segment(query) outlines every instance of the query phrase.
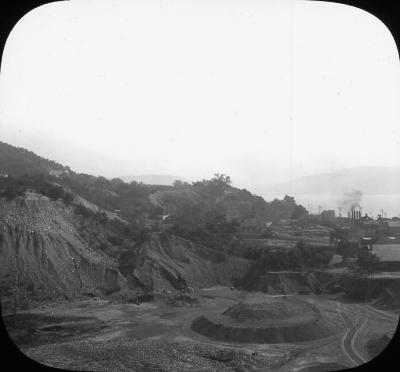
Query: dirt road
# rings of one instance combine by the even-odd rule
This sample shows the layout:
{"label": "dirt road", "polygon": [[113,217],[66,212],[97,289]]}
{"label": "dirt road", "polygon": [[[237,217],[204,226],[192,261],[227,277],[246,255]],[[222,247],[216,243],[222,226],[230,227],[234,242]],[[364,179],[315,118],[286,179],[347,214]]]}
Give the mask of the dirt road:
{"label": "dirt road", "polygon": [[357,350],[355,344],[355,339],[359,331],[366,325],[367,319],[365,318],[361,325],[357,326],[355,321],[354,323],[351,318],[348,313],[349,312],[343,311],[342,305],[338,304],[338,312],[343,320],[345,327],[345,331],[343,337],[341,341],[341,346],[344,353],[353,364],[357,366],[366,363],[366,361],[360,354]]}

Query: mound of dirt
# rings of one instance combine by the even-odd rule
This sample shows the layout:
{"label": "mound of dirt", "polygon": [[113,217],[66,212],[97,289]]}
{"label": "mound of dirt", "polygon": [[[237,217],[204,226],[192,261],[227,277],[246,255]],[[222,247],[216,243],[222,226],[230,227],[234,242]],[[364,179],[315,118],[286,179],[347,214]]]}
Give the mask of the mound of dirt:
{"label": "mound of dirt", "polygon": [[287,326],[264,328],[249,328],[233,327],[221,324],[217,324],[202,315],[192,323],[192,328],[195,332],[216,340],[249,343],[287,343],[311,341],[330,336],[332,332],[317,323],[304,324]]}
{"label": "mound of dirt", "polygon": [[285,299],[275,299],[262,303],[238,303],[219,315],[213,315],[201,316],[194,320],[192,324],[192,330],[198,333],[217,340],[252,343],[281,343],[310,341],[330,336],[335,332],[325,324],[316,308],[310,304],[302,301]]}
{"label": "mound of dirt", "polygon": [[222,314],[238,321],[255,320],[262,320],[266,319],[277,320],[282,320],[290,316],[294,315],[290,308],[285,303],[281,302],[277,302],[267,307],[263,304],[258,304],[240,303],[235,305],[231,307]]}

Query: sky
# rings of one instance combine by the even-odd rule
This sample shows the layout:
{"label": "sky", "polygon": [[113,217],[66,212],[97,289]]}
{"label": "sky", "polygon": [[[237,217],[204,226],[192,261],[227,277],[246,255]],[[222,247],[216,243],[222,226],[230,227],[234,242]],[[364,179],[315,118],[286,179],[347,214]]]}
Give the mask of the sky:
{"label": "sky", "polygon": [[38,154],[55,160],[79,172],[115,177],[131,174],[170,174],[193,180],[210,177],[216,172],[230,175],[234,184],[245,187],[275,183],[310,174],[357,166],[400,166],[400,134],[399,121],[400,81],[398,52],[393,38],[385,25],[371,14],[353,7],[327,2],[239,0],[192,1],[188,0],[92,1],[75,0],[44,5],[30,12],[19,21],[8,38],[2,60],[0,78],[0,140],[30,149]]}

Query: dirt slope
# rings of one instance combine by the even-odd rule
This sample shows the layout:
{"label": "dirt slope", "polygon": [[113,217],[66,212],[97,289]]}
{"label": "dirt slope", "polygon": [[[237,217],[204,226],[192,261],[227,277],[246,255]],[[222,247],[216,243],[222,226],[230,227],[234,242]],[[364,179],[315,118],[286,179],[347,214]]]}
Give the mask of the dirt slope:
{"label": "dirt slope", "polygon": [[[82,294],[108,294],[127,288],[126,284],[133,290],[147,290],[151,291],[178,290],[211,286],[219,284],[230,285],[232,281],[245,275],[250,266],[250,261],[236,257],[232,257],[176,236],[165,234],[151,236],[148,240],[125,252],[118,260],[95,248],[104,235],[101,227],[86,222],[83,229],[73,211],[73,207],[67,207],[60,201],[52,201],[45,197],[32,193],[11,201],[0,199],[0,278],[3,299],[4,295],[10,295],[15,287],[22,288],[29,298],[40,300],[59,298],[69,298]],[[18,287],[16,281],[22,282]]]}
{"label": "dirt slope", "polygon": [[0,199],[0,280],[2,284],[2,293],[8,293],[15,285],[17,279],[21,282],[28,295],[40,299],[60,297],[68,297],[78,294],[97,291],[110,292],[118,290],[123,282],[123,278],[117,268],[117,262],[113,259],[102,253],[91,248],[88,243],[81,238],[72,222],[74,217],[71,208],[67,208],[62,202],[54,202],[45,197],[34,194],[29,194],[24,198],[18,198],[12,201]]}
{"label": "dirt slope", "polygon": [[230,285],[232,281],[245,275],[249,269],[251,261],[227,255],[190,241],[170,234],[153,235],[149,240],[136,247],[134,251],[126,253],[121,258],[120,271],[129,278],[132,286],[136,285],[149,290],[159,291],[166,290],[180,290],[189,287],[195,288],[206,287],[219,284]]}
{"label": "dirt slope", "polygon": [[367,278],[363,277],[360,278],[352,276],[344,276],[339,283],[341,287],[345,291],[348,298],[355,301],[373,301],[376,306],[389,309],[400,309],[400,277],[395,277],[381,278],[371,277]]}
{"label": "dirt slope", "polygon": [[250,270],[248,274],[239,282],[239,286],[250,291],[259,291],[274,294],[285,294],[308,293],[320,293],[320,284],[313,272],[279,271],[273,272],[273,271],[262,273]]}

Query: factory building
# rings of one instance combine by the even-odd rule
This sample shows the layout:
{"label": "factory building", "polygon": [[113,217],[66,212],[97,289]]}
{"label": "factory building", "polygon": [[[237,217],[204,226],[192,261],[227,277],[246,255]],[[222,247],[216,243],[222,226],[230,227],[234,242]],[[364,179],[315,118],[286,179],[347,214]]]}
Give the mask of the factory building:
{"label": "factory building", "polygon": [[359,210],[352,209],[352,210],[348,212],[348,218],[352,220],[360,220],[361,218],[361,211]]}

